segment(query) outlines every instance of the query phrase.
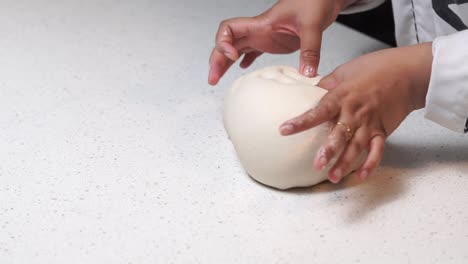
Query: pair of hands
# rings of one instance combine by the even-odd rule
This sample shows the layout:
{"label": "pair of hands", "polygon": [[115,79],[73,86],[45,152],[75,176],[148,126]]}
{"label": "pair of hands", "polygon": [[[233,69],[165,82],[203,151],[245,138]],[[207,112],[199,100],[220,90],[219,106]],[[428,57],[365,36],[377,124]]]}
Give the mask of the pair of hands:
{"label": "pair of hands", "polygon": [[[314,161],[314,167],[321,171],[332,159],[337,158],[337,162],[329,172],[329,180],[337,184],[352,168],[363,151],[367,151],[367,156],[356,172],[361,179],[367,178],[380,162],[383,152],[385,139],[395,130],[411,111],[424,107],[430,76],[432,61],[432,48],[430,43],[426,43],[407,47],[390,49],[371,53],[357,58],[339,67],[320,81],[318,86],[329,91],[322,99],[318,106],[299,116],[285,122],[279,129],[281,134],[287,136],[306,130],[323,123],[340,124],[333,127],[327,139],[318,152]],[[257,17],[249,18],[234,18],[221,23],[216,38],[216,46],[213,50],[210,60],[209,84],[215,85],[233,63],[243,56],[240,66],[245,68],[251,65],[256,58],[265,52],[276,54],[289,53],[301,49],[299,72],[311,78],[316,75],[319,62],[322,32],[334,21],[341,10],[354,0],[280,0],[273,7]]]}

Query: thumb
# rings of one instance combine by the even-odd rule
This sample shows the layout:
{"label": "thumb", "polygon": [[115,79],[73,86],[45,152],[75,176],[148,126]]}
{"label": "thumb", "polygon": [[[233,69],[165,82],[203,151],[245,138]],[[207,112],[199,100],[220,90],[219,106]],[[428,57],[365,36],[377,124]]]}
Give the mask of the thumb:
{"label": "thumb", "polygon": [[330,90],[334,89],[340,84],[342,80],[339,77],[335,72],[333,72],[328,75],[322,78],[321,79],[317,84],[317,86],[326,90]]}
{"label": "thumb", "polygon": [[322,30],[318,27],[304,27],[300,33],[300,42],[301,46],[300,61],[300,71],[304,76],[309,77],[314,77],[317,75],[317,71],[320,59],[320,53],[322,37]]}

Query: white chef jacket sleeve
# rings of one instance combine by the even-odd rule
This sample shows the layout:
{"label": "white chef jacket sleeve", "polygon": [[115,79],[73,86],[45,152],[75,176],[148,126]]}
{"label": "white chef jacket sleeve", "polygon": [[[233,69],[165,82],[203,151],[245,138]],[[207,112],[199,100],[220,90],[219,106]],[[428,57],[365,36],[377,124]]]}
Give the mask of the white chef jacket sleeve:
{"label": "white chef jacket sleeve", "polygon": [[340,14],[350,14],[367,11],[369,10],[377,7],[385,2],[385,0],[357,0],[352,4],[343,10],[342,10]]}
{"label": "white chef jacket sleeve", "polygon": [[464,133],[468,133],[468,34],[468,29],[448,36],[439,37],[435,39],[432,45],[433,58],[431,78],[426,99],[426,118],[439,124],[456,132]]}

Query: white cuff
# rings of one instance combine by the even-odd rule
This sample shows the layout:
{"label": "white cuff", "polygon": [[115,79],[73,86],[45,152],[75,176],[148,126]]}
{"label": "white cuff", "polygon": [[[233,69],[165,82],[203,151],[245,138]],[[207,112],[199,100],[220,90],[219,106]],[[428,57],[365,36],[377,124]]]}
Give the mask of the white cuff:
{"label": "white cuff", "polygon": [[432,45],[433,57],[432,70],[430,82],[426,99],[426,118],[454,131],[460,133],[467,132],[468,110],[468,30],[466,30],[447,36],[436,38]]}
{"label": "white cuff", "polygon": [[346,15],[355,13],[367,11],[371,9],[375,8],[379,6],[385,2],[385,0],[359,0],[357,1],[340,12],[340,14]]}

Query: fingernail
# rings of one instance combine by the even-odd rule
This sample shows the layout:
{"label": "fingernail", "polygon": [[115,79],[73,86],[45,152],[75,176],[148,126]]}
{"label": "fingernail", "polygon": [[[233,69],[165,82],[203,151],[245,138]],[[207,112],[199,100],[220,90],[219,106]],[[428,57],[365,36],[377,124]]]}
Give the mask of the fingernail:
{"label": "fingernail", "polygon": [[342,170],[340,169],[336,169],[333,173],[332,175],[335,181],[334,183],[339,183],[342,177]]}
{"label": "fingernail", "polygon": [[292,133],[294,129],[294,126],[291,124],[285,124],[280,127],[280,133],[283,135],[288,135]]}
{"label": "fingernail", "polygon": [[333,175],[329,175],[329,181],[336,184],[337,183],[339,183],[339,179],[337,178],[336,177],[336,176],[332,174]]}
{"label": "fingernail", "polygon": [[368,170],[363,170],[360,174],[360,176],[359,174],[361,180],[363,180],[367,179],[367,178],[369,174]]}
{"label": "fingernail", "polygon": [[305,65],[303,71],[304,76],[308,77],[312,77],[315,72],[314,68],[313,67],[309,65]]}

